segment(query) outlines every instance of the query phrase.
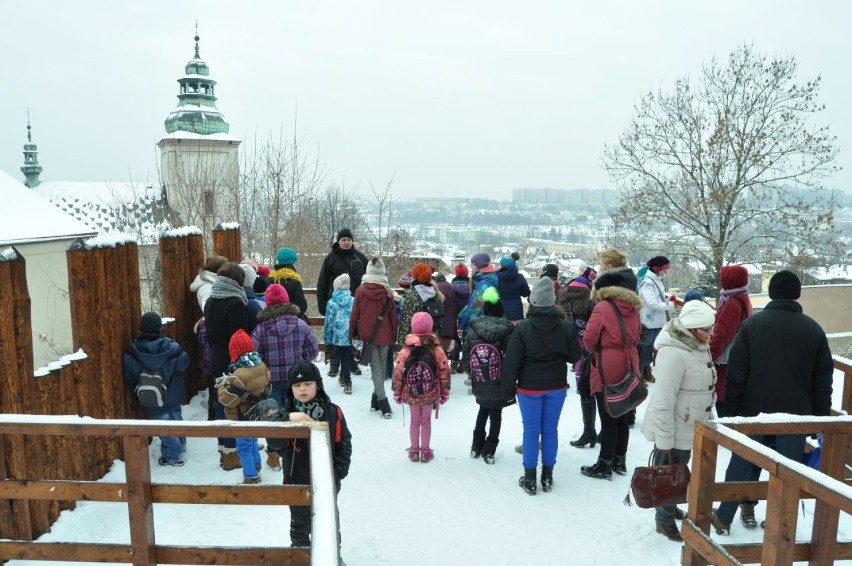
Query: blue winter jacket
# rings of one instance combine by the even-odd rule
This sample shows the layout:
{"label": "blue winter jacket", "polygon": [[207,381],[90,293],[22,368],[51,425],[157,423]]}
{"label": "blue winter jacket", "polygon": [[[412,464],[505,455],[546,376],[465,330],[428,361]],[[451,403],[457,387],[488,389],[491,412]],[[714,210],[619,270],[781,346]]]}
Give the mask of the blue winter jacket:
{"label": "blue winter jacket", "polygon": [[247,307],[247,313],[248,327],[246,330],[249,335],[251,333],[257,324],[257,314],[262,310],[266,303],[262,304],[255,291],[249,287],[244,287],[244,291],[246,292],[247,302],[246,309]]}
{"label": "blue winter jacket", "polygon": [[144,367],[154,370],[161,369],[163,374],[163,380],[168,390],[164,402],[164,406],[160,408],[145,407],[146,414],[153,417],[180,407],[185,397],[185,392],[183,380],[183,372],[188,368],[190,361],[189,355],[183,351],[179,344],[169,338],[158,335],[143,335],[134,341],[123,357],[123,367],[124,381],[130,388],[135,399],[139,375]]}
{"label": "blue winter jacket", "polygon": [[500,270],[496,271],[498,282],[497,286],[504,309],[504,317],[510,321],[515,321],[523,319],[523,306],[521,301],[521,297],[529,297],[530,293],[530,289],[526,280],[518,271],[517,266],[509,266],[503,265]]}
{"label": "blue winter jacket", "polygon": [[332,295],[326,306],[326,310],[324,326],[324,340],[326,344],[331,344],[339,346],[350,346],[350,340],[349,334],[351,313],[354,300],[349,289],[334,290]]}

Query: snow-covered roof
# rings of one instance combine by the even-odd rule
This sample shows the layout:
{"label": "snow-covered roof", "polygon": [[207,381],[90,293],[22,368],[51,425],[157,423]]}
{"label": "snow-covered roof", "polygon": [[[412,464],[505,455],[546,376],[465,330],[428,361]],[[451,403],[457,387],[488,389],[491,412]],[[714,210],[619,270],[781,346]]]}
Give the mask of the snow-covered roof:
{"label": "snow-covered roof", "polygon": [[54,181],[41,183],[34,191],[61,209],[99,233],[111,235],[130,234],[141,244],[156,244],[161,233],[171,227],[168,221],[167,208],[162,198],[161,190],[157,184],[145,182],[69,182]]}
{"label": "snow-covered roof", "polygon": [[71,215],[59,209],[50,202],[4,171],[0,171],[0,240],[0,244],[11,244],[42,241],[60,240],[94,236],[98,230],[93,229]]}
{"label": "snow-covered roof", "polygon": [[[192,140],[232,141],[240,142],[243,141],[227,133],[217,133],[205,135],[183,131],[175,131],[164,136],[160,142],[171,139]],[[185,109],[186,107],[178,107],[178,109]],[[210,111],[209,107],[206,111]]]}
{"label": "snow-covered roof", "polygon": [[831,266],[827,269],[823,267],[818,267],[806,270],[805,273],[817,280],[825,281],[842,280],[852,280],[852,269],[847,265],[836,264]]}

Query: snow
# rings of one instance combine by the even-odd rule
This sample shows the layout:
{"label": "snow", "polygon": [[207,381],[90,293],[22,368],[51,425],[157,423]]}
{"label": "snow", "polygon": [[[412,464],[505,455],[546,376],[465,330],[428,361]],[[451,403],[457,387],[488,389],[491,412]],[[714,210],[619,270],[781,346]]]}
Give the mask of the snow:
{"label": "snow", "polygon": [[13,247],[7,247],[9,248],[0,249],[0,261],[14,261],[18,259],[18,255]]}
{"label": "snow", "polygon": [[86,246],[91,249],[98,248],[114,248],[117,246],[136,242],[136,239],[132,235],[124,233],[118,233],[120,234],[111,235],[103,234],[90,239],[85,242]]}
{"label": "snow", "polygon": [[88,227],[82,222],[55,206],[50,202],[4,171],[0,171],[0,200],[3,204],[0,208],[0,245],[42,241],[69,240],[79,237],[89,237],[95,235],[96,231]]}
{"label": "snow", "polygon": [[[385,420],[368,409],[372,385],[368,369],[360,376],[353,376],[354,394],[344,396],[335,379],[326,377],[324,383],[333,401],[341,406],[353,435],[353,457],[349,476],[343,480],[339,498],[343,558],[349,566],[396,565],[416,566],[454,563],[495,566],[522,564],[622,565],[680,565],[681,546],[655,533],[654,511],[624,506],[622,501],[629,485],[629,477],[614,476],[612,482],[585,478],[578,467],[594,463],[599,449],[577,449],[567,444],[582,431],[579,397],[572,386],[559,425],[559,445],[553,492],[527,496],[516,484],[522,472],[521,457],[512,450],[523,434],[517,407],[505,408],[496,462],[492,467],[468,456],[477,406],[472,396],[467,395],[462,375],[454,375],[450,400],[432,423],[432,445],[437,458],[429,464],[409,463],[405,451],[408,441],[408,410],[395,406],[392,420]],[[281,506],[247,507],[155,504],[156,541],[161,544],[288,546],[288,508]],[[81,502],[74,511],[64,511],[51,532],[41,537],[41,542],[78,541],[128,544],[129,532],[126,504]],[[182,468],[158,467],[159,440],[155,439],[149,451],[154,482],[232,485],[241,482],[241,471],[221,471],[213,438],[188,438],[187,464]],[[627,467],[645,464],[652,446],[640,433],[645,404],[640,407],[636,428],[631,431]],[[711,536],[722,544],[762,542],[763,530],[744,530],[737,522],[729,537]],[[814,500],[805,500],[797,525],[797,540],[808,540],[812,533]],[[205,393],[195,397],[183,409],[184,418],[206,427]],[[124,480],[124,463],[117,460],[102,481],[115,482]],[[852,538],[852,526],[847,515],[841,515],[838,539]],[[282,474],[263,466],[262,484],[280,484]],[[716,478],[722,482],[729,453],[720,448]],[[15,560],[9,566],[52,564]],[[758,504],[758,521],[764,517],[765,502]],[[66,416],[63,422],[80,422],[81,417]],[[316,497],[329,502],[330,494],[316,493]]]}
{"label": "snow", "polygon": [[[173,139],[174,140],[193,140],[242,142],[239,139],[227,133],[218,133],[206,135],[183,131],[175,131],[164,136],[161,141]],[[171,112],[176,112],[181,110],[180,106]]]}
{"label": "snow", "polygon": [[239,222],[223,222],[216,226],[215,230],[239,230],[240,226]]}
{"label": "snow", "polygon": [[193,225],[194,226],[182,227],[176,228],[164,231],[162,235],[164,237],[183,237],[193,235],[204,235],[201,229]]}
{"label": "snow", "polygon": [[34,373],[34,377],[43,377],[48,375],[52,371],[58,370],[65,366],[70,364],[72,361],[84,359],[88,357],[81,347],[75,352],[61,356],[58,360],[50,362],[44,366],[35,369]]}

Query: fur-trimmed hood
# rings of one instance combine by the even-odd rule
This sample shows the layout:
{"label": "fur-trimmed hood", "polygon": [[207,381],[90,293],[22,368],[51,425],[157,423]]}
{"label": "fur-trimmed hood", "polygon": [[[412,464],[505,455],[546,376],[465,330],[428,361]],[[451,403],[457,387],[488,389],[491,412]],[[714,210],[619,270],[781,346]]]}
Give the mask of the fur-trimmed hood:
{"label": "fur-trimmed hood", "polygon": [[658,350],[666,346],[671,346],[687,350],[704,351],[709,350],[709,343],[700,342],[688,329],[684,328],[678,319],[676,318],[669,321],[656,340],[654,346]]}
{"label": "fur-trimmed hood", "polygon": [[591,299],[596,302],[600,302],[609,298],[621,299],[634,305],[637,310],[640,309],[643,304],[642,300],[636,292],[617,286],[607,286],[609,287],[597,288],[593,288],[591,292]]}
{"label": "fur-trimmed hood", "polygon": [[281,303],[266,308],[260,311],[257,315],[257,322],[259,323],[264,322],[278,316],[291,315],[298,316],[302,313],[297,305],[290,303]]}

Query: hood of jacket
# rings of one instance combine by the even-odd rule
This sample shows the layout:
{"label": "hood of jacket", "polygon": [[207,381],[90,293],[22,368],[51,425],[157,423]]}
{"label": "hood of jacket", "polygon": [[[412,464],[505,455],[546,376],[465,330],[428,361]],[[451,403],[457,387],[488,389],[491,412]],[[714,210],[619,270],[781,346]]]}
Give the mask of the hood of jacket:
{"label": "hood of jacket", "polygon": [[489,316],[480,316],[472,321],[470,325],[479,337],[490,343],[496,343],[501,341],[514,330],[514,325],[507,319]]}
{"label": "hood of jacket", "polygon": [[444,299],[444,295],[440,290],[435,287],[421,284],[417,284],[412,287],[417,293],[423,303],[430,298],[436,297],[443,303]]}
{"label": "hood of jacket", "polygon": [[374,283],[364,283],[359,288],[358,293],[362,294],[366,300],[385,301],[383,300],[391,294],[392,300],[391,290],[385,285]]}
{"label": "hood of jacket", "polygon": [[[592,290],[592,299],[598,302],[611,298],[620,299],[624,302],[616,302],[622,314],[629,314],[631,308],[639,310],[644,303],[637,292],[631,291],[622,287],[614,286],[610,286]],[[623,304],[629,303],[628,307]]]}
{"label": "hood of jacket", "polygon": [[179,354],[181,350],[179,345],[175,342],[165,337],[161,337],[154,339],[137,339],[132,343],[131,348],[140,362],[150,369],[160,369],[164,367],[169,359]]}
{"label": "hood of jacket", "polygon": [[197,292],[200,287],[207,284],[213,284],[218,276],[215,273],[208,271],[202,269],[196,276],[192,283],[190,285],[190,292]]}
{"label": "hood of jacket", "polygon": [[528,311],[528,320],[538,329],[544,331],[550,331],[556,329],[564,320],[562,312],[554,306],[547,306],[545,307],[531,307]]}
{"label": "hood of jacket", "polygon": [[513,279],[519,274],[518,269],[516,265],[502,265],[500,269],[495,272],[499,280],[500,279]]}
{"label": "hood of jacket", "polygon": [[297,305],[290,303],[281,303],[272,306],[268,306],[260,311],[257,315],[256,319],[258,323],[264,322],[273,318],[280,316],[289,315],[298,316],[302,313]]}
{"label": "hood of jacket", "polygon": [[677,318],[674,318],[664,327],[655,341],[654,346],[657,350],[667,347],[676,347],[684,350],[709,351],[709,343],[704,343],[695,338],[689,330],[683,327]]}

